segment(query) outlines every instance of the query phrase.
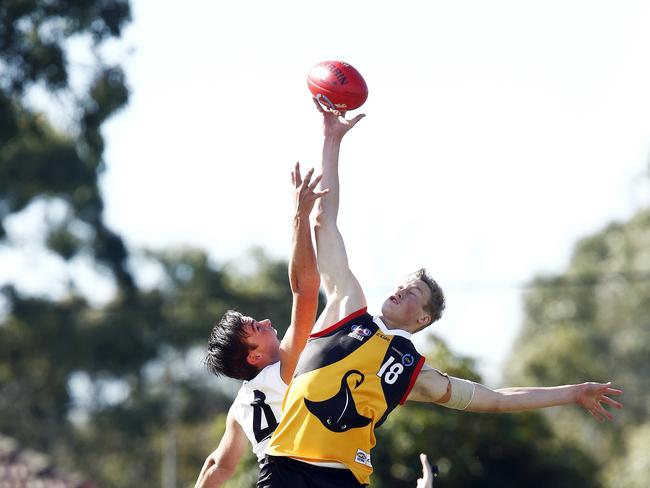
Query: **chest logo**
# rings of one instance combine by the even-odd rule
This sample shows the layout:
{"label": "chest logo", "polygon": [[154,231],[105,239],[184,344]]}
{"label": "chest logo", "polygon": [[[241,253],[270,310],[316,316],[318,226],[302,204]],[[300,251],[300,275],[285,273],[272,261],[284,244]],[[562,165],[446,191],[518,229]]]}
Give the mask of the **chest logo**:
{"label": "chest logo", "polygon": [[361,341],[365,338],[373,334],[370,329],[366,328],[361,325],[353,325],[351,328],[351,332],[347,335]]}
{"label": "chest logo", "polygon": [[358,413],[349,383],[347,378],[356,377],[353,388],[354,389],[358,388],[363,382],[366,377],[360,372],[356,370],[350,370],[345,373],[341,380],[341,385],[339,390],[332,398],[317,402],[304,398],[305,405],[310,412],[320,420],[324,427],[333,432],[341,433],[354,428],[364,427],[370,423],[371,419]]}

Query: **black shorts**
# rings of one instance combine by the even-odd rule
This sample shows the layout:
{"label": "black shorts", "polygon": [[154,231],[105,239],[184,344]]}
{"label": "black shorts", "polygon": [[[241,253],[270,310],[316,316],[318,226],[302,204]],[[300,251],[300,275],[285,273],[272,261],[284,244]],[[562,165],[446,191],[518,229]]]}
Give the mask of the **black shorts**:
{"label": "black shorts", "polygon": [[317,466],[282,456],[267,456],[261,464],[257,488],[358,488],[368,486],[359,482],[350,470]]}

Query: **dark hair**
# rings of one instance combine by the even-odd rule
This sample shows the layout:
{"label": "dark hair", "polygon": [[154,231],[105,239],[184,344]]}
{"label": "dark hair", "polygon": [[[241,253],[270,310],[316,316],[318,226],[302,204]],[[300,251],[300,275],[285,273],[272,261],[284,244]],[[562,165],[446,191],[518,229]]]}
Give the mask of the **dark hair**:
{"label": "dark hair", "polygon": [[242,321],[243,317],[241,313],[229,309],[214,326],[208,340],[208,349],[205,363],[208,370],[217,376],[224,375],[236,379],[249,380],[257,375],[258,369],[246,361],[250,349],[246,341],[247,334]]}
{"label": "dark hair", "polygon": [[416,278],[422,280],[428,287],[431,293],[431,299],[424,307],[425,311],[430,314],[431,320],[425,325],[417,330],[420,330],[430,325],[441,317],[442,313],[445,308],[445,298],[442,290],[435,280],[430,275],[424,267],[411,274]]}

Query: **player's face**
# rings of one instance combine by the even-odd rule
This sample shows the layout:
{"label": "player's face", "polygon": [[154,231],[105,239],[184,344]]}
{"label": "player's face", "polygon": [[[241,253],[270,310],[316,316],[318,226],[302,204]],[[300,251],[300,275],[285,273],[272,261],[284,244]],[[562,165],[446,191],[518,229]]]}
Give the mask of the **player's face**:
{"label": "player's face", "polygon": [[424,325],[420,320],[428,313],[424,311],[424,307],[431,298],[431,291],[424,281],[416,278],[412,278],[407,280],[396,288],[395,292],[385,300],[382,306],[382,315],[389,325],[396,326],[405,326],[411,329],[417,329]]}
{"label": "player's face", "polygon": [[258,321],[251,317],[243,317],[243,325],[246,330],[247,336],[245,340],[248,345],[250,350],[249,357],[249,361],[260,369],[279,360],[279,348],[280,342],[277,336],[277,331],[273,328],[270,320],[266,319]]}

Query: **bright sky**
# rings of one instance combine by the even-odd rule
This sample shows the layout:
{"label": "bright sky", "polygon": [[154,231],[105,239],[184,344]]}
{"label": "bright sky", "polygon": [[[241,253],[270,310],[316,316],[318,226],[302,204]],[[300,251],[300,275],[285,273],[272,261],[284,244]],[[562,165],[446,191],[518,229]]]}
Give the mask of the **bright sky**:
{"label": "bright sky", "polygon": [[237,1],[187,0],[182,3],[132,0],[134,20],[124,39],[134,49],[126,64],[132,95],[129,107],[106,126],[108,169],[103,179],[108,221],[134,248],[191,245],[207,249],[217,264],[243,257],[252,246],[261,246],[275,257],[288,258],[292,210],[289,173],[295,160],[314,166],[320,157],[321,123],[305,83],[310,66],[328,58],[348,61],[364,75],[371,94],[360,111],[368,115],[344,140],[340,162],[341,186],[340,226],[346,242],[351,266],[364,288],[372,311],[376,311],[399,277],[425,265],[447,291],[448,309],[434,329],[456,352],[477,358],[488,383],[495,387],[522,318],[520,286],[538,273],[562,273],[577,239],[599,230],[614,219],[624,219],[649,202],[647,172],[650,153],[650,4],[646,1],[377,1]]}

